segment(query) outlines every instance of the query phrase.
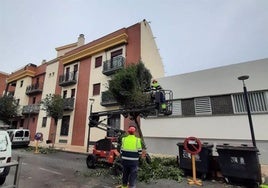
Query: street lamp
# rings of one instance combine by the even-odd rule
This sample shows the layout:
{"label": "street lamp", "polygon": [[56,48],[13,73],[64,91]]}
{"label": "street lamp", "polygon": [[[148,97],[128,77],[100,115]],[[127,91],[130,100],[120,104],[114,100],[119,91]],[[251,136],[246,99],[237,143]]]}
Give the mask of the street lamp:
{"label": "street lamp", "polygon": [[[90,98],[89,100],[91,104],[90,105],[90,115],[89,122],[92,115],[92,107],[95,100],[96,99]],[[89,147],[90,135],[90,125],[88,128],[87,143],[87,153],[89,151]]]}
{"label": "street lamp", "polygon": [[256,143],[255,138],[253,125],[251,115],[249,104],[248,95],[247,89],[245,83],[245,79],[246,81],[249,77],[248,75],[244,75],[239,77],[238,76],[238,80],[242,80],[243,84],[244,95],[244,99],[246,104],[246,108],[248,116],[249,123],[251,134],[252,142],[254,147],[256,147]]}

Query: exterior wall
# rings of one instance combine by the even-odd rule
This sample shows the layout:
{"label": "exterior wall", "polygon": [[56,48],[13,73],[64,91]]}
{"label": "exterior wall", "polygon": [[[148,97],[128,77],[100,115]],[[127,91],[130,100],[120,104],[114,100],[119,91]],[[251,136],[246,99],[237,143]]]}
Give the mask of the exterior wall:
{"label": "exterior wall", "polygon": [[[44,79],[44,83],[42,95],[42,99],[43,99],[49,94],[53,94],[55,91],[57,80],[58,70],[59,62],[54,60],[54,61],[47,62],[45,78]],[[46,125],[47,126],[43,127],[42,126],[43,117],[47,117],[46,113],[44,110],[40,110],[39,113],[39,117],[37,122],[36,131],[36,132],[40,132],[44,134],[43,135],[44,140],[50,139],[49,138],[50,136],[49,131],[51,122],[51,118],[49,116],[47,119]],[[45,144],[43,141],[41,144]]]}
{"label": "exterior wall", "polygon": [[91,74],[90,71],[91,64],[91,60],[90,59],[86,59],[81,61],[79,65],[79,69],[77,87],[77,93],[75,103],[74,120],[73,124],[72,141],[72,145],[84,145],[84,139],[86,131],[86,123],[87,119],[86,116],[88,109],[87,103],[88,99],[88,88],[89,78]]}
{"label": "exterior wall", "polygon": [[254,61],[236,64],[226,66],[217,68],[210,69],[189,73],[167,77],[159,78],[158,81],[162,85],[164,89],[171,89],[173,92],[174,99],[179,99],[195,97],[219,95],[224,94],[232,93],[243,92],[243,88],[241,80],[236,79],[240,76],[245,75],[250,75],[249,79],[245,81],[248,91],[267,89],[267,83],[264,81],[268,78],[267,74],[268,68],[268,59],[263,59]]}
{"label": "exterior wall", "polygon": [[[19,104],[21,107],[19,113],[20,115],[22,111],[22,106],[28,105],[29,103],[29,97],[25,94],[27,86],[32,84],[32,78],[30,77],[25,77],[16,81],[16,87],[15,91],[14,96],[15,99],[19,99]],[[21,87],[21,82],[23,82],[23,84]]]}
{"label": "exterior wall", "polygon": [[[147,137],[156,137],[181,138],[186,138],[190,136],[195,136],[199,138],[212,139],[251,140],[251,137],[247,115],[232,115],[228,116],[214,116],[190,117],[152,118],[142,119],[141,121],[143,134]],[[268,114],[253,114],[252,117],[255,132],[255,136],[256,140],[268,140],[266,132],[264,130],[268,129],[265,122],[268,122]]]}
{"label": "exterior wall", "polygon": [[[211,69],[185,74],[162,78],[159,81],[163,88],[173,90],[174,99],[184,99],[181,107],[186,109],[187,115],[173,116],[153,118],[141,119],[142,129],[145,139],[148,143],[149,152],[156,153],[175,154],[177,151],[176,143],[190,136],[194,136],[201,139],[201,141],[208,141],[216,144],[229,143],[240,144],[245,143],[252,145],[250,128],[247,114],[233,114],[231,110],[227,108],[226,114],[220,115],[196,115],[188,110],[190,108],[194,109],[189,99],[196,97],[207,96],[215,96],[220,95],[219,99],[223,99],[226,94],[243,93],[243,87],[242,82],[236,78],[243,75],[250,75],[249,79],[245,81],[248,91],[263,91],[268,90],[268,85],[263,81],[268,79],[268,59],[264,59],[255,61],[237,64]],[[266,125],[268,121],[268,112],[252,113],[252,118],[256,141],[258,147],[261,153],[261,164],[268,164],[268,156],[267,147],[268,139],[267,135],[268,129]],[[216,99],[211,102],[215,104]],[[216,111],[221,111],[217,107]],[[166,146],[170,143],[170,147]]]}
{"label": "exterior wall", "polygon": [[141,22],[140,21],[141,33],[141,59],[144,63],[147,68],[150,67],[150,71],[152,75],[154,78],[163,77],[164,75],[164,69],[163,65],[158,48],[154,39],[154,37],[151,29],[149,23],[145,20]]}
{"label": "exterior wall", "polygon": [[8,76],[8,74],[6,73],[0,72],[0,96],[2,96],[3,95],[6,88],[6,80]]}

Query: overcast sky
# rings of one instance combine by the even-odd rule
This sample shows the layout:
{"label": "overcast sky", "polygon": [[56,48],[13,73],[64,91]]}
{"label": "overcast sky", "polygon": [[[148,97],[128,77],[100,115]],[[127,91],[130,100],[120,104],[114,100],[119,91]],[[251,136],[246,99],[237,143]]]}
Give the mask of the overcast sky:
{"label": "overcast sky", "polygon": [[84,34],[87,43],[124,27],[128,27],[145,19],[149,21],[165,68],[166,76],[180,74],[205,69],[259,59],[268,58],[268,0],[44,0],[0,0],[0,71],[10,73],[30,63],[40,65],[43,59],[50,60],[56,57],[56,47],[76,42],[80,33]]}

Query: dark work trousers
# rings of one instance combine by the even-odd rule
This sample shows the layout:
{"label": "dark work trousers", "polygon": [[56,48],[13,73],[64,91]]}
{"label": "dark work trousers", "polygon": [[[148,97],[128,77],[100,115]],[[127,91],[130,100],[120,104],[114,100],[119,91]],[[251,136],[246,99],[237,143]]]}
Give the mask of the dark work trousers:
{"label": "dark work trousers", "polygon": [[122,182],[123,186],[125,186],[129,185],[130,188],[135,188],[136,186],[137,175],[138,169],[138,161],[124,160],[122,160],[123,169],[123,173]]}

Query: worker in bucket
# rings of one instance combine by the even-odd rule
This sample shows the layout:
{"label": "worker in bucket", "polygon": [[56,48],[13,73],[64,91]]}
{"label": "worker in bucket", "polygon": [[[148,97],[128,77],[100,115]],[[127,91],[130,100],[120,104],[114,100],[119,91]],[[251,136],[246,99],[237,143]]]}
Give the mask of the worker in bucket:
{"label": "worker in bucket", "polygon": [[153,79],[152,82],[151,86],[152,90],[158,92],[156,93],[155,93],[154,97],[156,101],[160,103],[161,109],[161,110],[165,111],[166,109],[166,104],[164,91],[163,91],[161,86],[160,85],[157,80]]}
{"label": "worker in bucket", "polygon": [[134,125],[130,125],[128,129],[128,134],[127,136],[122,138],[121,152],[121,156],[123,168],[122,184],[121,188],[136,188],[136,184],[138,169],[139,162],[139,158],[142,154],[142,150],[141,139],[135,136],[136,128]]}

